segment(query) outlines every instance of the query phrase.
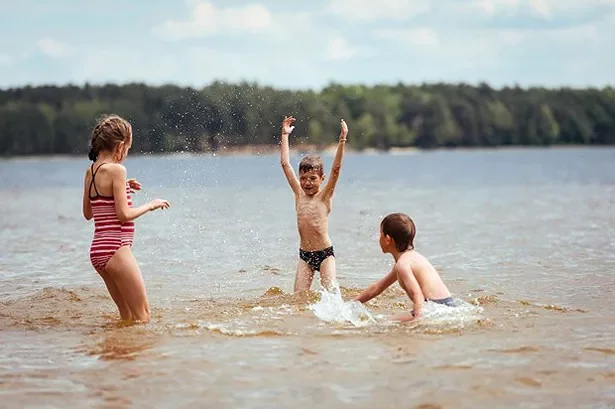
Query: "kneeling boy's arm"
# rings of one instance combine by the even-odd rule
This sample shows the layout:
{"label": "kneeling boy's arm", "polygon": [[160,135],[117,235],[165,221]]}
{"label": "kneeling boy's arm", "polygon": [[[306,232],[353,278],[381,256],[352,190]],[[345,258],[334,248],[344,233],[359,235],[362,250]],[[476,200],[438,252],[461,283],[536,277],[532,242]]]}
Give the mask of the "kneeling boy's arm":
{"label": "kneeling boy's arm", "polygon": [[359,302],[364,303],[370,300],[379,295],[387,288],[395,282],[396,278],[396,274],[393,269],[387,275],[377,282],[371,285],[358,296],[353,300]]}
{"label": "kneeling boy's arm", "polygon": [[424,301],[424,295],[417,280],[416,279],[412,271],[411,267],[399,267],[399,272],[398,270],[397,275],[402,283],[404,288],[409,296],[413,302],[414,306],[414,315],[417,316],[421,314],[422,308]]}

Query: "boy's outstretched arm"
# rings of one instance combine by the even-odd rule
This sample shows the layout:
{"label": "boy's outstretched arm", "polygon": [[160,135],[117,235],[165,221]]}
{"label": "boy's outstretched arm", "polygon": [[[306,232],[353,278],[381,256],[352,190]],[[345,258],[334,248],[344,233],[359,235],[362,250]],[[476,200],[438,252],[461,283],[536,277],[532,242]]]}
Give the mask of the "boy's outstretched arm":
{"label": "boy's outstretched arm", "polygon": [[282,168],[291,188],[296,195],[298,195],[300,191],[300,184],[290,163],[289,144],[289,136],[294,128],[292,125],[296,118],[284,116],[281,129],[281,157],[280,159]]}
{"label": "boy's outstretched arm", "polygon": [[347,139],[348,129],[346,122],[342,118],[341,123],[341,129],[338,143],[335,156],[333,162],[330,176],[328,181],[323,190],[323,194],[326,196],[330,196],[333,194],[341,169],[344,150]]}
{"label": "boy's outstretched arm", "polygon": [[367,302],[380,294],[387,288],[395,282],[397,278],[397,275],[394,267],[387,275],[380,280],[372,284],[359,295],[352,301],[357,301],[363,303]]}
{"label": "boy's outstretched arm", "polygon": [[[397,272],[397,276],[407,294],[413,302],[413,312],[410,319],[418,317],[422,314],[422,309],[425,298],[420,286],[413,273],[411,267],[407,266],[399,266]],[[409,319],[400,319],[398,320],[405,321]]]}

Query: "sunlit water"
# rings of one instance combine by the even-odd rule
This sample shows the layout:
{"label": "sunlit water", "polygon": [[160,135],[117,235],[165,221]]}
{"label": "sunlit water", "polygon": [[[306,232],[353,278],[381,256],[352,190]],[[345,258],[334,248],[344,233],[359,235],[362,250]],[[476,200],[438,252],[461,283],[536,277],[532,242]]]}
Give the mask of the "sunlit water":
{"label": "sunlit water", "polygon": [[[407,155],[346,155],[334,201],[329,228],[337,258],[339,291],[323,293],[315,282],[311,295],[291,295],[298,249],[293,200],[276,156],[217,157],[205,156],[134,157],[127,162],[129,173],[143,184],[145,190],[134,197],[137,204],[158,196],[171,201],[171,210],[146,215],[137,221],[134,251],[145,277],[154,319],[148,325],[118,326],[116,309],[89,263],[88,253],[93,227],[81,217],[82,178],[88,161],[77,159],[25,159],[0,161],[0,407],[178,407],[262,408],[279,407],[313,407],[572,408],[615,408],[615,321],[612,300],[615,288],[615,149],[566,149],[432,152]],[[411,305],[397,286],[364,306],[350,300],[391,268],[390,256],[381,254],[377,241],[380,217],[392,211],[405,211],[417,222],[417,248],[433,262],[458,301],[456,309],[427,303],[423,320],[404,324],[390,322],[390,315],[410,310]]]}

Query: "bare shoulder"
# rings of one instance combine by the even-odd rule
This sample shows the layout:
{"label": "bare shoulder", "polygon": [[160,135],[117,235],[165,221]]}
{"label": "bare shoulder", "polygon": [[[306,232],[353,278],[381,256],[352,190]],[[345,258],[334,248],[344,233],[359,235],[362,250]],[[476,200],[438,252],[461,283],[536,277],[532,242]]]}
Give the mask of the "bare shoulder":
{"label": "bare shoulder", "polygon": [[426,260],[424,256],[421,253],[416,250],[412,250],[407,252],[408,255],[411,260],[416,263],[420,261]]}
{"label": "bare shoulder", "polygon": [[126,176],[127,172],[127,171],[124,165],[115,163],[113,163],[108,165],[107,171],[111,174],[115,176]]}
{"label": "bare shoulder", "polygon": [[421,264],[420,259],[420,254],[413,252],[415,251],[411,251],[403,254],[398,261],[396,265],[399,265],[399,269],[404,271],[413,272],[417,272],[414,270],[420,269]]}
{"label": "bare shoulder", "polygon": [[322,191],[318,193],[317,198],[320,202],[324,204],[328,209],[330,209],[332,205],[332,194],[328,194],[323,191]]}
{"label": "bare shoulder", "polygon": [[430,261],[423,255],[416,251],[413,251],[414,255],[414,264],[416,272],[424,273],[428,274],[432,272],[437,272],[437,271]]}
{"label": "bare shoulder", "polygon": [[407,273],[412,271],[412,264],[408,257],[404,257],[402,256],[395,264],[393,267],[393,271],[397,274],[403,273]]}

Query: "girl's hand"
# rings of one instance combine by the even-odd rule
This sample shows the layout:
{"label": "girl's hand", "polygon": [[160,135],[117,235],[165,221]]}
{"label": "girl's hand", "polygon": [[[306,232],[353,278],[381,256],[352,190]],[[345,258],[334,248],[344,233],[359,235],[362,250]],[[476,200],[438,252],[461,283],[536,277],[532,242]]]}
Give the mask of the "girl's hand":
{"label": "girl's hand", "polygon": [[152,211],[158,209],[166,209],[170,207],[170,205],[168,201],[160,199],[153,199],[149,204],[150,211]]}
{"label": "girl's hand", "polygon": [[127,182],[131,190],[131,193],[133,193],[136,191],[137,191],[141,190],[141,186],[139,182],[135,179],[128,179]]}

